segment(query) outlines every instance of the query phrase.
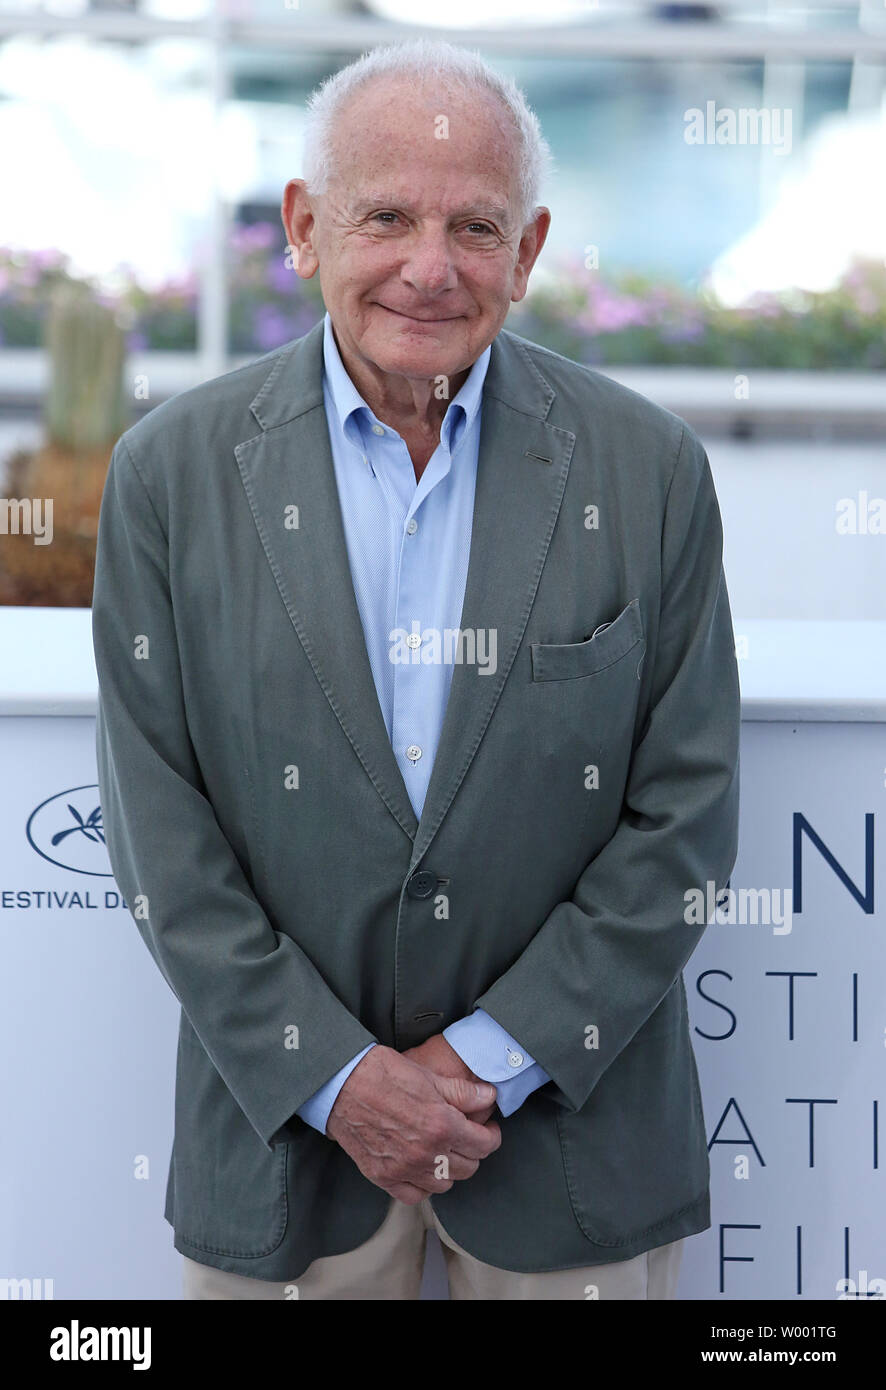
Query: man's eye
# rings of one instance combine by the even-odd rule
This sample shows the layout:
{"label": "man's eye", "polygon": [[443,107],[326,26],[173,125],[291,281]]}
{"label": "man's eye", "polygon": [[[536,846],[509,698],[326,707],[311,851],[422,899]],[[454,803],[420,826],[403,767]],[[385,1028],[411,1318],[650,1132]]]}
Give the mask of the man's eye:
{"label": "man's eye", "polygon": [[467,224],[468,230],[477,231],[481,234],[492,234],[492,228],[487,224],[479,222],[473,222],[475,223]]}
{"label": "man's eye", "polygon": [[[382,218],[390,218],[395,219],[398,215],[392,212],[380,212],[373,215],[374,220]],[[391,225],[389,222],[384,225]]]}

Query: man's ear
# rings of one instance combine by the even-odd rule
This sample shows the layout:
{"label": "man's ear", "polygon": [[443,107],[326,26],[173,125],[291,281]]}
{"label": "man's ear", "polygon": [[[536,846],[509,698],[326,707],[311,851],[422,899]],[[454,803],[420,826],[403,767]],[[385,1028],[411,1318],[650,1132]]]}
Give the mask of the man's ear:
{"label": "man's ear", "polygon": [[551,214],[548,208],[539,206],[534,211],[533,221],[524,229],[519,246],[517,260],[514,271],[514,282],[511,297],[511,302],[519,302],[525,296],[528,286],[529,275],[544,245],[551,222]]}
{"label": "man's ear", "polygon": [[293,262],[293,267],[300,278],[309,279],[315,274],[319,266],[319,261],[314,244],[315,221],[311,201],[303,179],[291,179],[285,187],[281,209],[281,216]]}

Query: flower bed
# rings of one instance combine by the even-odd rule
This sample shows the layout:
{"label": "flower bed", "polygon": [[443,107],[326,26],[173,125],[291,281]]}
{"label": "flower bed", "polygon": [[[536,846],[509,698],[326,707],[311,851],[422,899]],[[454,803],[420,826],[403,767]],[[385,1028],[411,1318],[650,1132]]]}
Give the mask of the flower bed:
{"label": "flower bed", "polygon": [[[606,280],[577,261],[555,264],[522,304],[513,306],[507,326],[540,344],[590,365],[673,365],[728,368],[737,372],[750,368],[886,371],[886,266],[876,261],[856,261],[835,288],[822,293],[795,291],[760,296],[740,307],[724,306],[708,290],[693,291],[648,275],[632,274]],[[267,222],[233,229],[229,247],[229,350],[232,355],[260,354],[304,334],[324,313],[318,277],[301,281],[287,265],[282,230]],[[198,283],[195,275],[157,287],[143,286],[132,271],[124,268],[111,287],[93,284],[103,301],[116,306],[130,350],[196,350]],[[41,347],[52,285],[71,276],[67,257],[54,250],[26,252],[0,249],[0,348]]]}

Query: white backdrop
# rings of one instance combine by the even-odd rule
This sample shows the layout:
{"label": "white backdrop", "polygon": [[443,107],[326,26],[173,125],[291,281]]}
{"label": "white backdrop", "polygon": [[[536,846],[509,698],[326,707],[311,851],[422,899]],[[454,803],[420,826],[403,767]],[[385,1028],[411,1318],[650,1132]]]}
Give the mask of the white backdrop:
{"label": "white backdrop", "polygon": [[[883,909],[886,840],[886,725],[879,723],[760,723],[743,724],[741,835],[732,888],[803,890],[783,928],[747,922],[711,923],[684,973],[701,1082],[712,1168],[712,1229],[686,1243],[680,1296],[694,1298],[721,1297],[720,1241],[726,1256],[722,1285],[727,1299],[836,1298],[838,1280],[886,1279],[886,919]],[[837,864],[830,863],[805,828],[806,823]],[[841,879],[838,867],[854,885],[862,904]]]}
{"label": "white backdrop", "polygon": [[[742,844],[731,887],[780,891],[802,885],[802,903],[784,923],[712,922],[685,972],[711,1150],[713,1227],[687,1244],[679,1296],[694,1299],[835,1299],[838,1280],[848,1277],[857,1287],[886,1276],[886,1081],[886,945],[881,904],[886,846],[886,724],[753,722],[742,725]],[[172,1299],[180,1297],[179,1259],[162,1213],[172,1128],[177,1005],[121,903],[94,820],[97,799],[93,718],[7,716],[0,719],[0,1042],[4,1063],[0,1085],[0,1279],[51,1280],[54,1298]],[[834,863],[805,831],[800,834],[802,867],[795,865],[795,824],[809,826]],[[444,1296],[437,1262],[426,1276],[426,1296]]]}

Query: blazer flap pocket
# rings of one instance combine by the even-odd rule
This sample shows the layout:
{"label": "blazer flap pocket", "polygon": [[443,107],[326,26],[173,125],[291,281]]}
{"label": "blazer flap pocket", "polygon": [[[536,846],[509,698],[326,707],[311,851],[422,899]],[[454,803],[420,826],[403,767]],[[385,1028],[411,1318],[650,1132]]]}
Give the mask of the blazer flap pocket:
{"label": "blazer flap pocket", "polygon": [[581,643],[561,644],[530,643],[533,681],[569,679],[594,674],[616,663],[644,638],[643,626],[638,599],[633,599],[603,631]]}

